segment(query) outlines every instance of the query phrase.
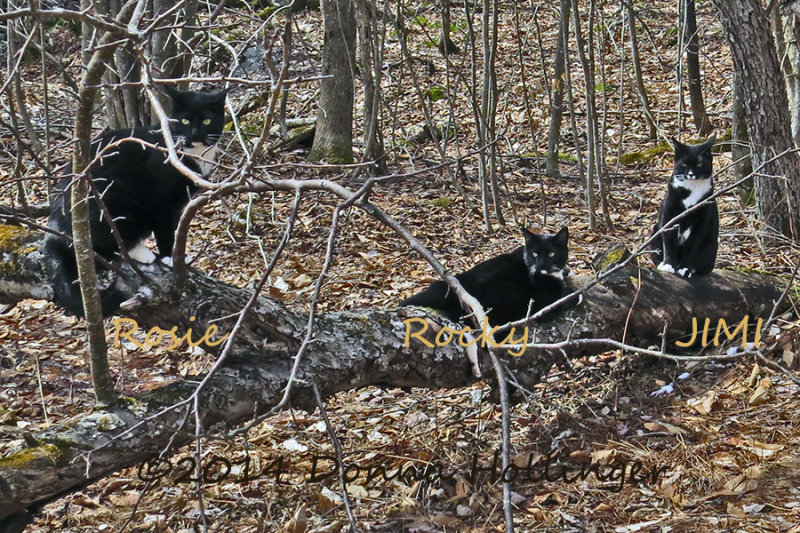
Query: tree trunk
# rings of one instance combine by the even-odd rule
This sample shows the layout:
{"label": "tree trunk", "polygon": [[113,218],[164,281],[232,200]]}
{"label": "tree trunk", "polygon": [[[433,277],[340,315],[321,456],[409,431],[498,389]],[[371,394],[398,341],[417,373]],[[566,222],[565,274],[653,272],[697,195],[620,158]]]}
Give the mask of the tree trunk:
{"label": "tree trunk", "polygon": [[727,35],[734,62],[734,68],[738,72],[741,82],[754,166],[758,173],[755,182],[757,199],[756,204],[759,220],[766,227],[796,241],[800,240],[800,161],[795,153],[789,153],[794,148],[789,115],[786,111],[789,107],[785,88],[768,19],[760,0],[714,0]]}
{"label": "tree trunk", "polygon": [[696,18],[695,0],[685,0],[685,21],[684,36],[686,40],[687,72],[690,100],[694,122],[700,136],[705,137],[714,129],[707,114],[702,93],[702,82],[699,61],[699,39]]}
{"label": "tree trunk", "polygon": [[640,58],[638,43],[638,31],[636,27],[636,16],[632,3],[626,2],[626,9],[629,28],[632,56],[632,60],[638,95],[646,118],[649,126],[649,138],[653,140],[657,139],[657,127],[650,106],[648,94],[644,82]]}
{"label": "tree trunk", "polygon": [[452,54],[460,53],[459,47],[450,39],[451,29],[450,0],[441,0],[442,10],[442,18],[440,38],[438,45],[439,51],[446,57]]}
{"label": "tree trunk", "polygon": [[563,114],[564,95],[566,80],[564,55],[565,51],[565,44],[568,40],[571,0],[560,0],[559,37],[556,47],[553,82],[552,103],[548,136],[548,148],[546,160],[546,175],[550,177],[560,177],[558,151],[561,134],[561,126]]}
{"label": "tree trunk", "polygon": [[353,162],[352,140],[353,134],[353,91],[356,24],[353,0],[322,0],[321,5],[324,22],[324,37],[322,67],[323,78],[320,84],[319,111],[313,145],[308,157],[312,161],[322,161],[333,164],[348,164]]}
{"label": "tree trunk", "polygon": [[374,175],[386,175],[386,157],[381,126],[380,115],[382,66],[382,47],[378,38],[375,13],[375,4],[373,0],[356,0],[358,9],[357,14],[360,43],[359,47],[362,83],[364,88],[364,117],[365,147],[363,157],[363,161],[374,161],[371,170]]}
{"label": "tree trunk", "polygon": [[[504,365],[526,387],[533,386],[555,361],[606,351],[609,345],[595,339],[610,339],[640,346],[660,345],[664,332],[668,351],[674,351],[674,341],[686,342],[708,317],[711,327],[707,342],[716,344],[715,334],[721,318],[732,328],[749,316],[749,326],[768,316],[781,291],[776,279],[764,274],[723,271],[687,279],[629,265],[588,290],[581,305],[535,332],[538,343],[567,343],[549,347],[530,347],[517,357],[501,352]],[[192,403],[182,403],[194,393],[197,381],[195,377],[146,393],[130,411],[125,404],[81,415],[30,436],[23,447],[0,460],[0,520],[17,515],[118,470],[137,464],[172,445],[171,451],[195,437],[194,416],[185,417]],[[292,406],[305,409],[316,407],[309,384],[317,383],[324,396],[368,385],[440,388],[463,387],[477,380],[458,341],[431,347],[441,326],[457,327],[440,316],[418,308],[331,312],[316,318],[312,342],[308,344],[293,387]],[[245,319],[227,361],[201,390],[199,419],[205,431],[220,432],[277,406],[287,385],[294,357],[306,334],[307,319],[275,300],[261,296]],[[168,329],[176,325],[182,337],[189,327],[202,332],[214,319],[221,332],[230,331],[236,315],[250,297],[250,292],[220,282],[191,269],[179,303],[172,300],[173,272],[159,262],[142,266],[152,281],[147,287],[125,286],[143,305],[125,312],[142,330],[155,326]],[[38,247],[40,235],[12,226],[0,226],[4,238],[0,254],[10,259],[0,278],[0,302],[15,302],[25,298],[50,296]],[[123,339],[134,323],[122,319],[117,323]],[[573,286],[585,286],[593,276],[570,277]],[[751,327],[734,342],[753,341],[755,334]],[[491,367],[488,354],[480,349],[479,362],[484,369]],[[422,337],[413,336],[425,321],[430,326]],[[131,274],[129,282],[138,283],[139,277]]]}
{"label": "tree trunk", "polygon": [[[79,176],[72,184],[70,200],[71,204],[73,249],[75,254],[85,317],[90,356],[90,366],[96,400],[99,405],[110,405],[116,401],[114,383],[109,371],[100,297],[92,245],[89,215],[89,184],[92,178],[89,172],[92,114],[98,85],[106,71],[106,64],[111,60],[119,42],[111,32],[105,32],[86,66],[86,70],[80,85],[79,99],[74,128],[74,136],[77,141],[72,160],[72,168]],[[117,22],[125,24],[132,14],[134,5],[129,5],[118,14]]]}
{"label": "tree trunk", "polygon": [[[594,93],[595,89],[593,65],[586,58],[585,43],[582,32],[580,19],[581,15],[579,10],[578,0],[572,0],[572,6],[577,53],[579,60],[584,72],[586,115],[586,121],[587,127],[586,131],[587,141],[586,171],[584,184],[588,215],[588,223],[591,230],[596,229],[594,184],[596,175],[598,172],[597,167],[595,127]],[[588,31],[592,32],[591,23]]]}

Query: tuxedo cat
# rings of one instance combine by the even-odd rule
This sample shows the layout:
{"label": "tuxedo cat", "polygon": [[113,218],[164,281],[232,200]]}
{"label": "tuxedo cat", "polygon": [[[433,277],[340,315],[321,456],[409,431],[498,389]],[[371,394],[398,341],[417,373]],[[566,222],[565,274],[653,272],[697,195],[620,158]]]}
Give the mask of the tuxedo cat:
{"label": "tuxedo cat", "polygon": [[[92,157],[113,142],[119,143],[108,148],[90,170],[92,182],[113,220],[130,257],[138,262],[151,263],[157,258],[142,242],[153,233],[158,249],[158,257],[170,261],[177,224],[184,208],[198,187],[168,162],[166,152],[143,146],[136,139],[158,146],[166,145],[158,126],[151,126],[107,132],[92,142]],[[196,172],[209,174],[215,157],[215,143],[219,140],[224,124],[224,102],[227,91],[211,93],[180,91],[167,86],[166,91],[172,102],[170,129],[179,149],[188,154],[182,157],[183,163]],[[45,263],[57,302],[73,315],[84,316],[74,251],[71,243],[54,234],[47,234],[44,243]],[[89,207],[92,244],[95,251],[106,260],[113,260],[119,250],[111,229],[97,202],[90,199]],[[72,215],[69,208],[72,176],[66,176],[57,184],[51,203],[48,227],[71,236]],[[117,309],[125,296],[110,287],[101,294],[103,317],[107,316]]]}
{"label": "tuxedo cat", "polygon": [[[713,199],[684,217],[653,240],[652,245],[655,250],[652,259],[658,270],[677,274],[683,277],[708,274],[714,269],[718,243],[719,220],[717,204]],[[675,152],[674,168],[666,195],[660,208],[658,220],[653,230],[654,234],[671,219],[704,200],[713,194],[712,161],[711,149],[716,139],[712,136],[708,141],[698,145],[687,145],[673,140]]]}
{"label": "tuxedo cat", "polygon": [[[456,276],[465,289],[479,301],[486,311],[490,324],[498,326],[525,318],[566,295],[564,276],[569,271],[566,266],[568,254],[568,228],[564,227],[555,235],[536,234],[522,228],[526,244],[510,252],[480,263],[471,269]],[[457,322],[467,313],[463,310],[456,295],[450,290],[444,281],[437,281],[421,292],[403,301],[400,306],[414,306],[429,307],[439,310],[452,321]],[[540,320],[547,320],[576,303],[575,301],[545,314]]]}

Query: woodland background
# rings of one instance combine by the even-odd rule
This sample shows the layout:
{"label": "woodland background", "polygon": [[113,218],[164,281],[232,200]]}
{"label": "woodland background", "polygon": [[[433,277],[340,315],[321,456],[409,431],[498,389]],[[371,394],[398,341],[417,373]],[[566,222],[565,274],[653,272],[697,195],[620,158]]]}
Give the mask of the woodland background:
{"label": "woodland background", "polygon": [[[593,256],[620,242],[632,250],[648,237],[671,170],[671,138],[700,141],[713,131],[721,141],[715,159],[717,191],[748,175],[743,129],[737,132],[734,63],[716,5],[710,2],[490,2],[481,3],[323,3],[322,10],[353,11],[355,24],[339,28],[360,32],[353,65],[343,64],[356,82],[352,106],[339,86],[335,101],[353,114],[353,165],[330,165],[349,161],[341,124],[319,124],[311,147],[309,126],[316,121],[326,69],[343,67],[325,63],[321,8],[299,2],[281,8],[258,2],[148,4],[109,59],[91,115],[95,128],[152,122],[145,86],[158,98],[152,80],[177,76],[195,88],[231,85],[228,126],[215,183],[243,174],[260,183],[326,179],[356,191],[368,176],[388,176],[373,187],[369,199],[407,228],[454,273],[522,244],[518,225],[549,233],[569,224],[571,270],[589,275]],[[509,413],[514,455],[520,462],[558,448],[577,464],[614,458],[670,467],[658,484],[627,485],[619,494],[603,483],[518,483],[511,494],[518,530],[695,531],[702,527],[751,531],[800,531],[800,460],[797,375],[800,325],[795,307],[766,332],[761,357],[715,358],[678,364],[615,350],[556,367]],[[202,485],[176,482],[175,475],[149,484],[139,479],[136,468],[125,470],[48,504],[26,531],[223,531],[336,531],[348,527],[335,476],[316,484],[306,481],[313,455],[336,455],[318,411],[287,410],[242,431],[205,436],[200,445],[179,449],[171,461],[190,456],[241,458],[245,451],[263,465],[285,456],[288,485],[270,479]],[[43,222],[48,190],[72,154],[82,70],[89,57],[81,42],[95,42],[123,7],[98,3],[79,16],[73,4],[5,2],[1,44],[8,59],[2,70],[0,190],[6,220]],[[265,293],[302,312],[390,308],[438,277],[404,239],[360,210],[344,208],[328,187],[310,187],[298,204],[294,231],[268,277]],[[469,388],[448,390],[369,387],[329,397],[326,407],[349,464],[394,466],[437,461],[459,473],[469,472],[475,454],[488,461],[500,445],[502,408],[489,399],[490,387],[482,381]],[[95,401],[84,325],[43,300],[27,300],[5,307],[0,322],[0,453],[9,453],[31,433],[92,409]],[[220,194],[200,207],[187,235],[194,268],[237,286],[252,289],[263,275],[292,215],[294,193],[267,189]],[[462,476],[439,484],[363,481],[349,484],[352,510],[360,529],[378,531],[502,531],[503,487],[484,480],[472,487]],[[747,187],[736,187],[720,196],[721,235],[717,267],[783,275],[791,296],[797,298],[796,268],[800,261],[796,233],[766,231],[764,211]],[[199,348],[141,350],[127,342],[108,351],[116,393],[131,398],[175,380],[208,372],[216,359]],[[778,56],[788,80],[791,116],[798,108],[794,85],[794,14],[773,5],[767,34],[778,38]],[[559,70],[559,23],[568,11],[566,71]],[[563,91],[563,120],[551,137],[551,112]],[[693,37],[697,37],[699,84],[690,76]],[[735,342],[708,351],[725,355]],[[113,339],[114,324],[105,324],[106,339]],[[672,393],[650,394],[671,383]]]}

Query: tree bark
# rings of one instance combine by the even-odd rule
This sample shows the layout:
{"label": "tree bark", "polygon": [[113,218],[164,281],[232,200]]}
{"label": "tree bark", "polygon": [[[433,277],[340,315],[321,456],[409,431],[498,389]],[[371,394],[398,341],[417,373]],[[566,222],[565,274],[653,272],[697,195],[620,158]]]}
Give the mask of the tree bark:
{"label": "tree bark", "polygon": [[566,80],[564,54],[565,56],[565,45],[568,41],[571,0],[560,0],[559,33],[554,62],[554,72],[552,84],[552,102],[548,135],[548,149],[546,159],[546,175],[550,177],[560,177],[558,151],[561,134],[561,126],[563,114],[564,96]]}
{"label": "tree bark", "polygon": [[[675,340],[686,341],[694,330],[693,317],[700,326],[707,317],[712,325],[708,343],[712,343],[716,326],[721,318],[733,329],[746,315],[755,324],[756,317],[767,318],[781,291],[776,279],[763,274],[716,271],[709,275],[687,279],[629,265],[586,292],[583,303],[559,319],[535,328],[537,343],[571,342],[555,347],[530,347],[517,358],[501,350],[504,365],[526,387],[533,386],[555,361],[606,351],[609,345],[595,339],[610,339],[640,346],[660,345],[663,331],[673,352]],[[142,396],[131,411],[123,404],[81,415],[33,435],[22,448],[0,460],[0,520],[27,512],[58,496],[161,452],[173,437],[171,451],[195,437],[194,417],[184,418],[192,402],[181,403],[194,393],[197,379],[170,384]],[[435,333],[445,326],[456,328],[439,315],[417,308],[330,312],[318,317],[293,387],[292,406],[311,410],[316,406],[309,384],[316,383],[324,395],[369,385],[440,388],[463,387],[477,380],[462,347],[456,342],[430,347],[417,337],[407,337],[406,319],[422,319],[409,325],[411,334],[425,321],[430,327],[423,337],[435,345]],[[306,334],[306,317],[269,298],[261,297],[246,318],[227,361],[200,392],[200,418],[203,428],[218,432],[268,411],[279,402],[287,385],[293,360]],[[250,293],[191,270],[183,292],[175,302],[172,271],[158,262],[143,266],[153,283],[141,288],[138,275],[117,282],[133,296],[124,315],[137,321],[139,329],[177,326],[180,337],[190,328],[203,332],[213,319],[221,332],[230,331],[236,315],[250,297]],[[15,226],[0,226],[0,255],[10,258],[0,273],[0,302],[9,303],[26,298],[50,298],[38,247],[40,236]],[[585,286],[592,276],[569,277],[573,286]],[[480,367],[490,369],[489,355],[480,349]],[[119,322],[122,339],[133,323]],[[752,328],[744,334],[752,341]]]}
{"label": "tree bark", "polygon": [[324,22],[324,35],[322,69],[323,78],[320,85],[319,111],[313,145],[308,157],[312,161],[322,161],[334,164],[348,164],[353,162],[352,144],[353,128],[353,88],[356,26],[354,0],[322,0],[321,5]]}
{"label": "tree bark", "polygon": [[[86,70],[80,85],[79,99],[74,128],[74,135],[77,140],[72,160],[72,169],[79,175],[72,185],[70,196],[72,219],[72,235],[83,304],[85,314],[91,372],[96,400],[99,405],[108,405],[116,401],[114,383],[109,371],[102,312],[92,245],[89,215],[89,185],[92,178],[89,172],[92,114],[98,84],[106,72],[106,65],[112,58],[119,43],[111,42],[116,36],[110,32],[105,32],[99,41],[99,45],[85,65]],[[117,21],[125,24],[133,14],[134,4],[128,4],[119,11]]]}
{"label": "tree bark", "polygon": [[650,106],[647,90],[645,86],[643,77],[638,44],[638,31],[636,27],[636,16],[632,3],[626,3],[626,11],[630,37],[632,60],[638,95],[641,103],[643,112],[649,125],[649,138],[653,140],[657,139],[657,128]]}
{"label": "tree bark", "polygon": [[361,76],[364,89],[364,118],[365,144],[363,160],[375,162],[371,165],[371,172],[375,175],[385,175],[387,171],[385,150],[381,128],[380,110],[382,98],[381,87],[382,72],[381,68],[383,56],[381,41],[377,30],[374,0],[355,0],[357,4],[358,29],[360,44],[359,48],[361,68]]}
{"label": "tree bark", "polygon": [[795,153],[790,153],[793,148],[788,99],[767,15],[764,8],[759,0],[714,0],[727,36],[734,61],[734,67],[741,83],[753,159],[753,167],[759,171],[755,181],[757,214],[761,223],[779,233],[796,241],[800,240],[800,160]]}
{"label": "tree bark", "polygon": [[452,54],[456,54],[460,52],[459,47],[450,39],[451,28],[450,0],[441,0],[442,14],[441,31],[438,46],[439,51],[446,57]]}
{"label": "tree bark", "polygon": [[[753,173],[753,169],[747,124],[747,118],[741,81],[738,73],[734,72],[733,90],[732,131],[731,154],[734,164],[735,179],[737,181],[749,176]],[[751,176],[740,187],[739,191],[740,204],[745,205],[752,205],[754,201],[754,184]]]}
{"label": "tree bark", "polygon": [[686,40],[687,72],[690,100],[694,123],[701,137],[705,137],[714,129],[710,121],[705,106],[702,91],[702,84],[699,61],[699,39],[696,18],[695,0],[685,0],[685,22],[684,35]]}

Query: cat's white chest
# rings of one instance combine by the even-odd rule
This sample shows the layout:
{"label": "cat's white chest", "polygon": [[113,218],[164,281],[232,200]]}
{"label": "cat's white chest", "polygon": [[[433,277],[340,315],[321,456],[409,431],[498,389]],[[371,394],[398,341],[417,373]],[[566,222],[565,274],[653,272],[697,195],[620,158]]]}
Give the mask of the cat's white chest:
{"label": "cat's white chest", "polygon": [[217,151],[216,146],[208,146],[200,144],[195,144],[190,148],[184,148],[184,152],[194,158],[199,165],[202,176],[208,176],[216,165],[215,161]]}
{"label": "cat's white chest", "polygon": [[701,180],[695,179],[688,179],[681,181],[675,179],[673,183],[675,187],[681,188],[689,191],[689,195],[685,198],[682,201],[684,208],[689,208],[701,201],[705,196],[711,192],[712,188],[711,178]]}

